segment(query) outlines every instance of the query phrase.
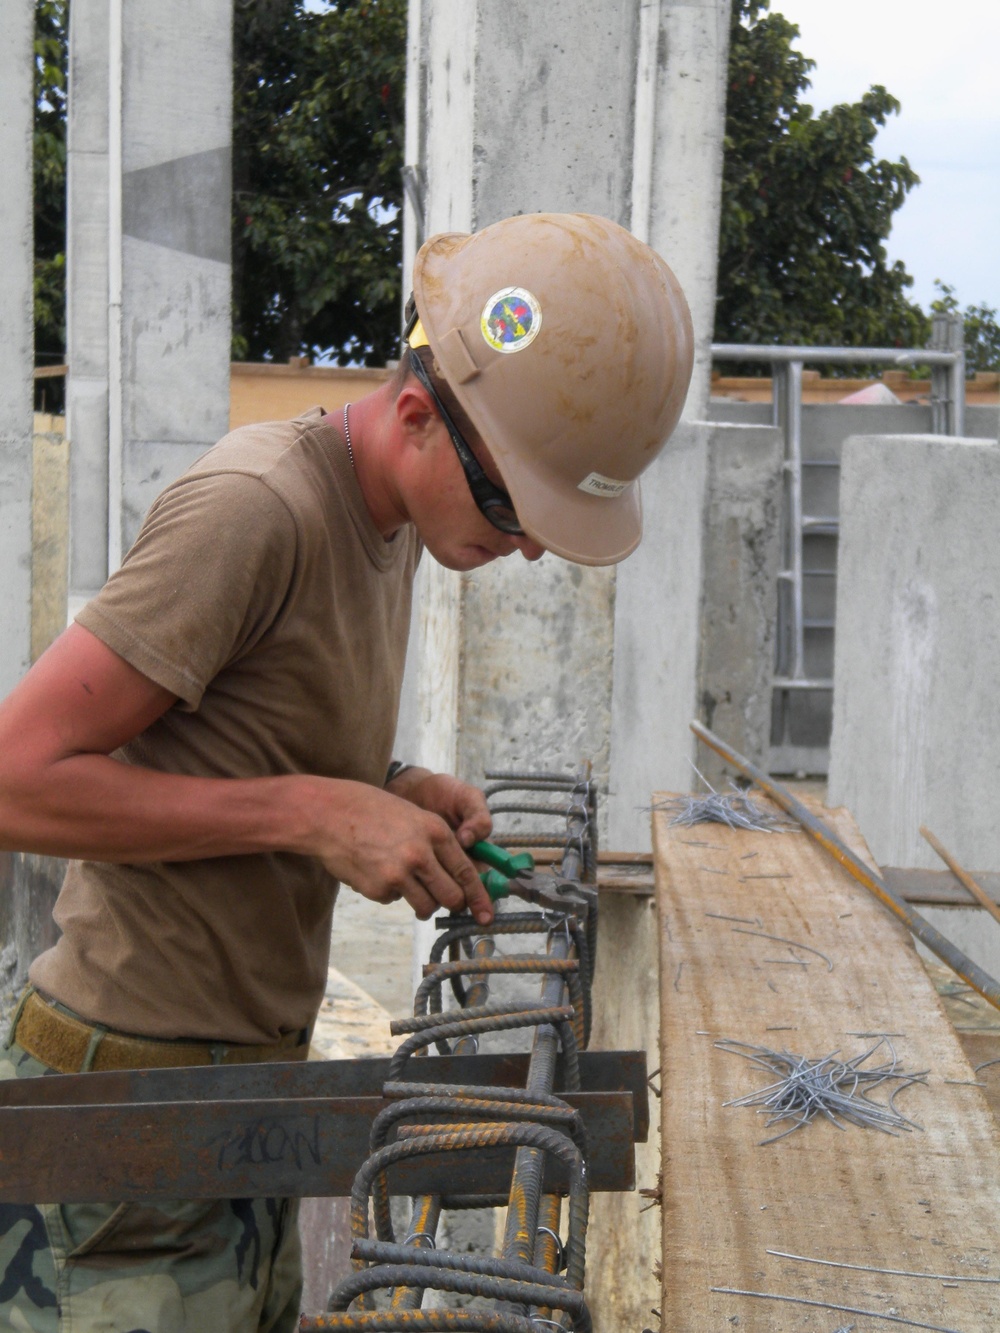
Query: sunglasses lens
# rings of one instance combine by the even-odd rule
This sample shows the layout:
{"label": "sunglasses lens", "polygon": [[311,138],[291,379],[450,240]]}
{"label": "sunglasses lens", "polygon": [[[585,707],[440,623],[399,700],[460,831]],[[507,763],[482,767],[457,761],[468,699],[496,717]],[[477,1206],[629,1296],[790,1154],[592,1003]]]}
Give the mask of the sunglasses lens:
{"label": "sunglasses lens", "polygon": [[482,511],[491,524],[499,530],[512,535],[523,535],[523,529],[512,506],[499,500],[486,500],[481,506]]}

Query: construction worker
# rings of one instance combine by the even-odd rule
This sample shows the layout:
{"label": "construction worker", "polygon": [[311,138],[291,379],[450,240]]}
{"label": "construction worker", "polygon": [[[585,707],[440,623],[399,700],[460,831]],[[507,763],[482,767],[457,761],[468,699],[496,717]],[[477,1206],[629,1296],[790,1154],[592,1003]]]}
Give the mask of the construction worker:
{"label": "construction worker", "polygon": [[[392,380],[341,413],[237,429],[157,498],[126,561],[0,707],[0,847],[73,858],[54,913],[63,934],[33,965],[0,1062],[0,1076],[303,1058],[327,976],[330,924],[339,881],[377,903],[405,898],[422,919],[441,906],[490,922],[493,909],[465,850],[492,827],[482,792],[452,777],[391,761],[414,575],[422,547],[447,568],[466,571],[518,552],[532,562],[548,550],[580,564],[607,564],[628,556],[642,535],[638,479],[676,425],[693,357],[690,318],[678,285],[663,260],[621,228],[597,216],[544,214],[506,219],[474,235],[437,235],[417,255],[406,351]],[[34,1330],[290,1330],[297,1326],[300,1280],[294,1202],[270,1199],[109,1205],[0,1205],[0,1326]]]}

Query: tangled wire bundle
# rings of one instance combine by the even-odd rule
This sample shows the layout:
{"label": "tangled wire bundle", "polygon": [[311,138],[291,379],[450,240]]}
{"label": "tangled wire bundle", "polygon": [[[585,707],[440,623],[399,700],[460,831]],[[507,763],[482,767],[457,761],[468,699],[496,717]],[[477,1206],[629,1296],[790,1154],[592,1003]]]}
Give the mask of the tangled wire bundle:
{"label": "tangled wire bundle", "polygon": [[731,791],[720,793],[713,789],[706,795],[686,795],[669,797],[653,806],[654,810],[673,814],[669,825],[688,827],[703,823],[718,823],[734,829],[773,832],[786,831],[796,827],[773,813],[734,785]]}
{"label": "tangled wire bundle", "polygon": [[[720,1049],[740,1056],[781,1077],[754,1093],[723,1103],[727,1106],[752,1106],[767,1117],[767,1127],[790,1119],[792,1126],[762,1141],[761,1145],[773,1143],[805,1126],[819,1114],[841,1129],[847,1128],[843,1121],[892,1134],[923,1128],[897,1111],[893,1100],[906,1088],[916,1084],[926,1085],[927,1071],[906,1072],[901,1069],[891,1041],[884,1036],[862,1054],[848,1061],[840,1060],[838,1050],[818,1060],[726,1039],[714,1043]],[[869,1091],[886,1082],[897,1084],[884,1104],[873,1101]],[[889,1060],[874,1066],[863,1066],[883,1045],[889,1050]]]}

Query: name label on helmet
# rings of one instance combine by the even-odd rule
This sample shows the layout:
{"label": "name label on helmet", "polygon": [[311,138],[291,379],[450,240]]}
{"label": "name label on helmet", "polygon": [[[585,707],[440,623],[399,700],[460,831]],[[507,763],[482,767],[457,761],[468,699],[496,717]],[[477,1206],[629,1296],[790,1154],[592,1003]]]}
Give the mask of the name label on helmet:
{"label": "name label on helmet", "polygon": [[484,340],[496,351],[507,354],[522,351],[532,343],[541,328],[542,310],[537,298],[526,289],[512,286],[500,290],[491,295],[484,306],[481,317],[481,330]]}
{"label": "name label on helmet", "polygon": [[606,498],[617,498],[632,484],[628,481],[622,481],[611,478],[597,472],[591,472],[583,481],[578,484],[578,489],[590,494]]}

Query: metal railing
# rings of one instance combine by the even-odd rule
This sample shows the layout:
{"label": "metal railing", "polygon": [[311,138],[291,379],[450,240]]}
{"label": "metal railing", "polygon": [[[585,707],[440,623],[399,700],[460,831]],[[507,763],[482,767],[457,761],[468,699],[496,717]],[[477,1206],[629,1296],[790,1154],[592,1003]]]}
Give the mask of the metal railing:
{"label": "metal railing", "polygon": [[833,691],[833,679],[810,676],[805,661],[804,578],[816,574],[831,575],[832,571],[804,570],[804,539],[810,535],[839,536],[839,518],[835,515],[808,515],[803,509],[803,468],[838,466],[836,460],[803,459],[802,441],[802,404],[803,370],[806,364],[864,365],[881,364],[896,368],[925,364],[931,368],[931,433],[961,436],[965,425],[965,362],[961,319],[941,314],[933,319],[932,345],[925,349],[783,346],[744,344],[711,344],[712,361],[748,361],[771,364],[773,423],[783,429],[785,489],[783,523],[784,563],[777,577],[786,594],[778,599],[777,661],[772,684],[780,699],[780,746],[789,749],[788,701],[790,691]]}

